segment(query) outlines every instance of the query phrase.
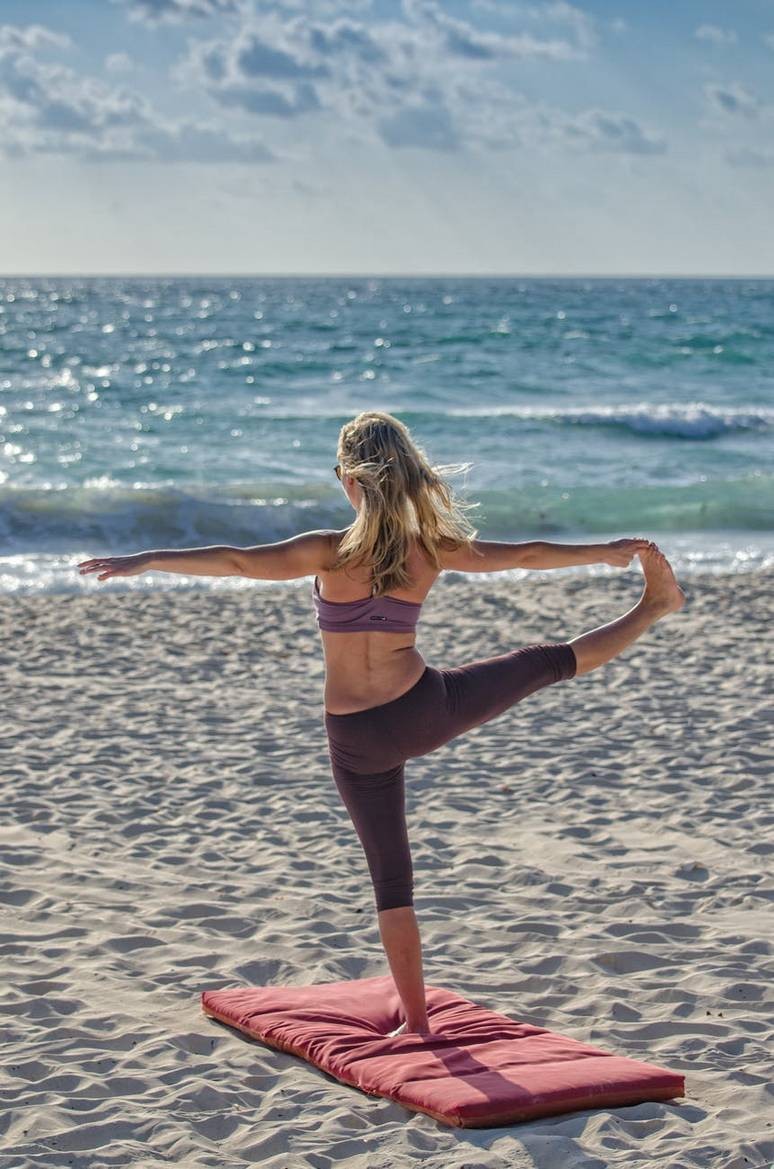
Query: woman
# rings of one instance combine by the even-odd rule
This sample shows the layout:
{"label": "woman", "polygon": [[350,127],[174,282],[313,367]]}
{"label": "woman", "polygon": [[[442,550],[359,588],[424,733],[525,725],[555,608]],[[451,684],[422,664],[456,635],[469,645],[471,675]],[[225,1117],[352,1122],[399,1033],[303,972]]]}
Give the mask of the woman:
{"label": "woman", "polygon": [[[585,674],[613,658],[663,616],[682,607],[685,598],[664,555],[644,537],[577,546],[535,541],[512,543],[478,540],[463,511],[469,506],[455,497],[442,477],[443,468],[431,466],[403,423],[386,412],[368,411],[344,425],[339,435],[336,472],[357,517],[344,531],[311,531],[275,544],[244,548],[225,546],[92,559],[78,565],[82,574],[98,572],[98,581],[150,570],[282,580],[314,575],[313,598],[325,656],[324,716],[333,778],[360,838],[373,883],[380,934],[406,1017],[397,1033],[431,1034],[426,1010],[420,937],[413,907],[413,875],[404,810],[404,761],[426,754],[473,727],[485,723],[545,686]],[[625,567],[638,554],[646,581],[639,601],[624,616],[565,642],[531,645],[448,670],[428,666],[415,646],[415,627],[422,604],[441,571],[492,572],[519,567],[539,569],[598,562]]]}

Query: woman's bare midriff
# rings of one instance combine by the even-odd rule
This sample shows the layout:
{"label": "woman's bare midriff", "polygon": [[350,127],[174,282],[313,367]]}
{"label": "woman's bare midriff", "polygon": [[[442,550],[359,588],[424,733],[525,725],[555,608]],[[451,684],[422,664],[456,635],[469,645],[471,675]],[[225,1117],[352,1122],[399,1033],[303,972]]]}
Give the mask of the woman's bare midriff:
{"label": "woman's bare midriff", "polygon": [[[343,715],[360,711],[392,701],[410,689],[421,678],[426,666],[423,656],[415,647],[415,634],[365,631],[346,633],[320,631],[325,657],[324,707],[328,713]],[[358,599],[368,595],[370,586],[365,575],[352,570],[346,577],[342,572],[318,572],[321,594],[327,599],[338,602]],[[404,600],[423,602],[439,573],[426,559],[419,548],[408,557],[406,568],[415,581],[414,590],[389,593]]]}
{"label": "woman's bare midriff", "polygon": [[[412,645],[399,645],[392,649],[374,646],[373,642],[378,638],[383,642],[393,638],[400,640],[406,635],[374,632],[348,633],[325,633],[321,634],[325,648],[326,670],[324,693],[324,705],[327,712],[341,715],[367,709],[392,701],[410,689],[422,676],[426,664],[420,652]],[[335,638],[337,644],[333,646],[329,642]]]}

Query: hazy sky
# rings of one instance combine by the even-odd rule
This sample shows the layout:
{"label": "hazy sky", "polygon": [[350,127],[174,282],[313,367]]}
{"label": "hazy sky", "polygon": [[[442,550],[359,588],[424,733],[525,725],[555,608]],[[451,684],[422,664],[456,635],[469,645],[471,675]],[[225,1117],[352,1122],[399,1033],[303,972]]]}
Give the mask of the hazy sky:
{"label": "hazy sky", "polygon": [[774,0],[652,0],[648,3],[478,0],[4,0],[0,6],[0,272],[5,273],[256,273],[774,274]]}

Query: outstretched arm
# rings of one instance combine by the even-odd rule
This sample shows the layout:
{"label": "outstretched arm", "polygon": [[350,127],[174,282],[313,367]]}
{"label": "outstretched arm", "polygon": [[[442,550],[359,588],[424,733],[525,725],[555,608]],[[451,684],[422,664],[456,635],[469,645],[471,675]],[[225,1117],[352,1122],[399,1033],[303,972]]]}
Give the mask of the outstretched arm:
{"label": "outstretched arm", "polygon": [[106,556],[88,559],[77,564],[80,575],[97,574],[98,580],[139,575],[147,571],[165,571],[196,575],[221,576],[237,574],[232,554],[235,550],[227,546],[220,545],[194,549],[145,551],[124,556]]}
{"label": "outstretched arm", "polygon": [[137,575],[147,571],[160,571],[196,575],[219,576],[242,576],[268,580],[287,580],[314,574],[327,566],[330,556],[332,533],[327,531],[312,531],[277,543],[244,548],[222,545],[201,548],[174,550],[154,550],[123,557],[101,557],[81,562],[78,566],[82,574],[98,573],[98,579],[103,580],[111,577]]}
{"label": "outstretched arm", "polygon": [[533,569],[547,569],[593,563],[607,563],[619,566],[626,566],[637,552],[650,543],[643,538],[617,540],[605,543],[571,545],[540,541],[531,541],[516,543],[475,540],[455,551],[441,553],[443,569],[467,572],[493,572],[516,568]]}
{"label": "outstretched arm", "polygon": [[627,567],[637,553],[652,545],[646,538],[622,538],[602,543],[572,545],[539,541],[531,543],[525,567],[535,569],[548,569],[582,564],[603,563],[618,567]]}
{"label": "outstretched arm", "polygon": [[277,543],[230,550],[239,575],[264,580],[288,580],[313,575],[327,567],[331,558],[333,531],[317,530],[304,533]]}

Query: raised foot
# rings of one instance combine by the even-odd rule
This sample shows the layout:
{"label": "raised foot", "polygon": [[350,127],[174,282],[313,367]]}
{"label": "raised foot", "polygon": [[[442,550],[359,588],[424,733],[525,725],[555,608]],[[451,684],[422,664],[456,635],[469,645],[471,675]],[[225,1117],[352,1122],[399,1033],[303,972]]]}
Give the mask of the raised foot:
{"label": "raised foot", "polygon": [[671,566],[661,550],[654,543],[638,552],[645,579],[645,587],[641,601],[662,615],[682,609],[687,597],[676,580]]}

